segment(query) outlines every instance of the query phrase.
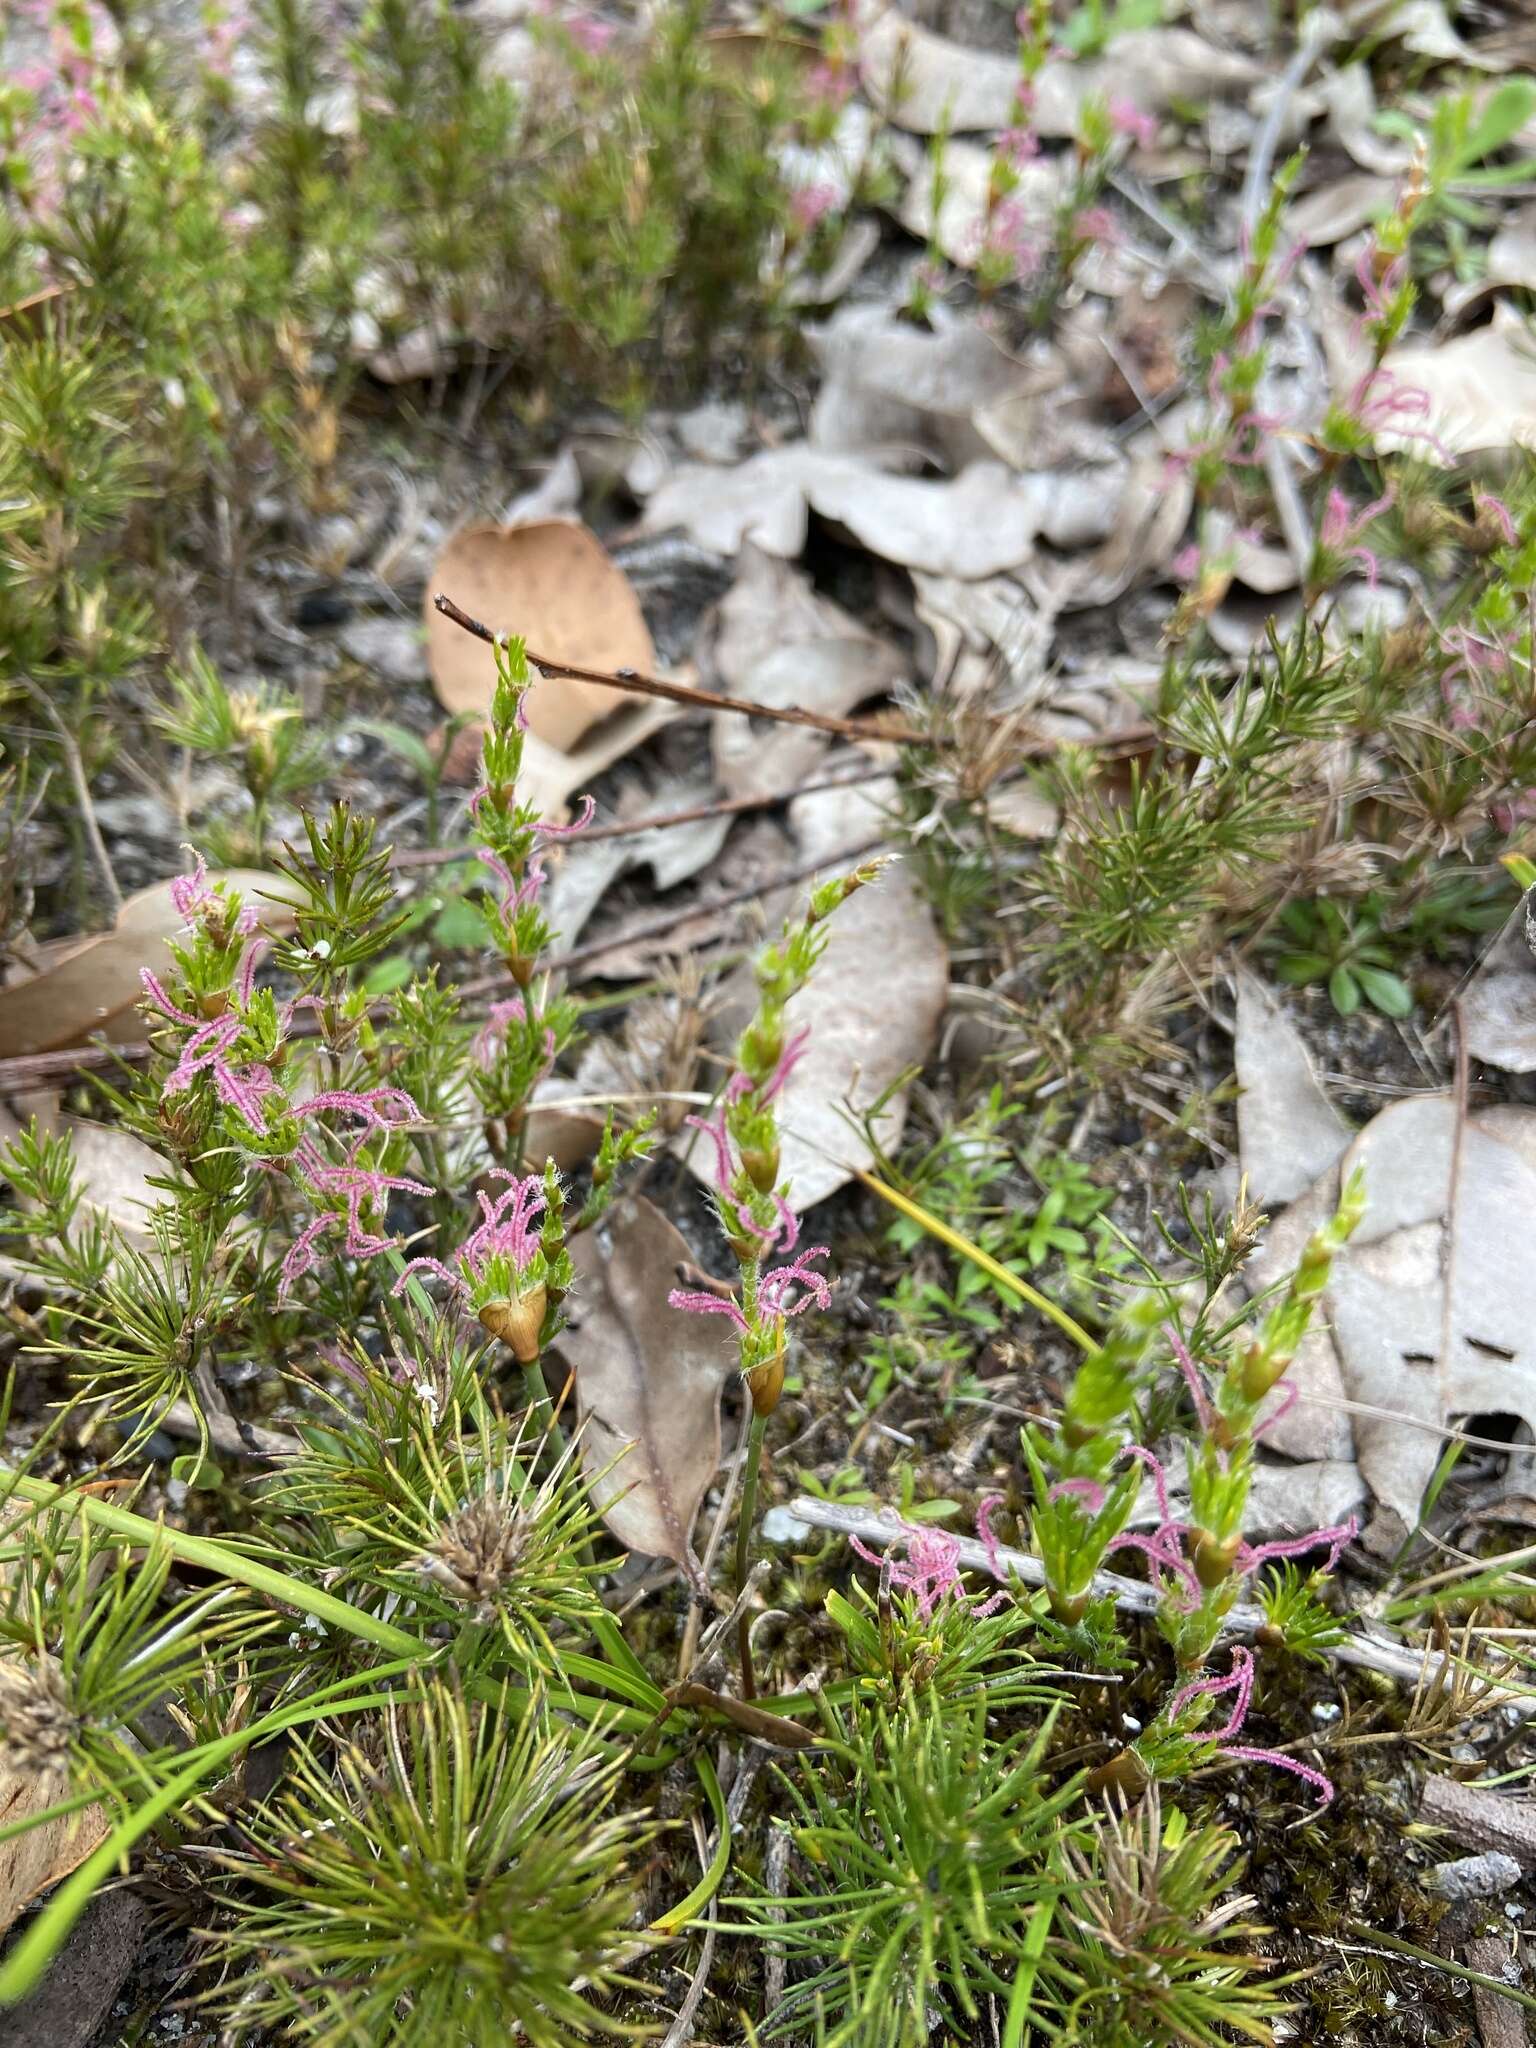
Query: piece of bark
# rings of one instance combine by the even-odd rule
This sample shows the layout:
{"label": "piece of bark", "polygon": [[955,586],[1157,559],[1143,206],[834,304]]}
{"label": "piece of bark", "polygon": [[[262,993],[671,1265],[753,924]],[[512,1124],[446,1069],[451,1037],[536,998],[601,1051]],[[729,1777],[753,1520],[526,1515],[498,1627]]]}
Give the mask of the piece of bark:
{"label": "piece of bark", "polygon": [[1441,1776],[1427,1778],[1420,1800],[1419,1819],[1445,1829],[1458,1841],[1475,1850],[1493,1849],[1512,1856],[1527,1868],[1536,1867],[1536,1802],[1516,1799],[1503,1793]]}
{"label": "piece of bark", "polygon": [[[1515,2002],[1482,1985],[1473,1985],[1474,2008],[1483,2048],[1529,2048],[1528,2035],[1523,2011]],[[1503,1979],[1511,1960],[1509,1944],[1498,1935],[1476,1937],[1466,1943],[1464,1953],[1467,1966],[1487,1976]]]}
{"label": "piece of bark", "polygon": [[145,1940],[150,1917],[149,1905],[129,1890],[116,1889],[97,1892],[40,1983],[25,1999],[0,2015],[0,2040],[6,2048],[84,2048],[106,2021],[122,1985],[133,1968]]}

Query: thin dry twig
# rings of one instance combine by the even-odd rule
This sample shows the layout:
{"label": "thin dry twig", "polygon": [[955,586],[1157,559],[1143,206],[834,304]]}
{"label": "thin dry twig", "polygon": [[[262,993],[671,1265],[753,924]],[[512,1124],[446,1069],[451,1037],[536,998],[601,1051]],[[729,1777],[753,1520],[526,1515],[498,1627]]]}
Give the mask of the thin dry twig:
{"label": "thin dry twig", "polygon": [[124,901],[98,821],[78,744],[44,691],[30,680],[25,686],[54,729],[78,806],[82,826],[115,919],[122,909]]}
{"label": "thin dry twig", "polygon": [[[925,746],[934,745],[933,739],[902,723],[880,719],[841,718],[793,706],[770,706],[751,700],[734,698],[697,687],[646,676],[627,668],[612,672],[593,670],[540,655],[529,649],[526,659],[543,677],[574,680],[627,693],[681,704],[690,708],[727,711],[796,726],[806,726],[843,737]],[[434,608],[471,635],[491,645],[504,644],[507,639],[467,613],[442,592],[433,597]]]}

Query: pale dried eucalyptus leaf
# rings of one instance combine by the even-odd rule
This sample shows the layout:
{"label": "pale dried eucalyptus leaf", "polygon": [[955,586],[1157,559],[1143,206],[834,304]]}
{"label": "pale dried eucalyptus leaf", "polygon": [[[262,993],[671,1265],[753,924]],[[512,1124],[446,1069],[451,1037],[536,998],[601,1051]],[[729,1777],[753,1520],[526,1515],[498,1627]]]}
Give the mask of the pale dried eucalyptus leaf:
{"label": "pale dried eucalyptus leaf", "polygon": [[674,1561],[692,1577],[697,1572],[691,1537],[701,1501],[720,1464],[720,1393],[732,1374],[735,1352],[727,1319],[678,1311],[667,1303],[677,1265],[694,1257],[686,1240],[649,1200],[631,1195],[596,1229],[571,1240],[579,1287],[572,1300],[573,1324],[559,1337],[559,1350],[575,1371],[582,1463],[607,1528],[626,1549]]}

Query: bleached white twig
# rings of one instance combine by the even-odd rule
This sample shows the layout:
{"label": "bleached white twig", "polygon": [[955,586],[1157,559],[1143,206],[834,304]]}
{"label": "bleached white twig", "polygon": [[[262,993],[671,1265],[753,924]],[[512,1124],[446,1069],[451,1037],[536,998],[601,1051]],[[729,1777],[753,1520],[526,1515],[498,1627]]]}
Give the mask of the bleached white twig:
{"label": "bleached white twig", "polygon": [[[1434,1682],[1456,1662],[1439,1651],[1422,1650],[1359,1632],[1325,1649],[1333,1662],[1371,1670],[1412,1686]],[[869,1545],[887,1545],[907,1533],[906,1527],[890,1509],[877,1513],[799,1495],[787,1505],[789,1516],[806,1525],[857,1538]],[[1029,1553],[1001,1546],[995,1551],[997,1570],[985,1545],[973,1538],[955,1537],[959,1547],[957,1563],[1007,1581],[1015,1577],[1033,1588],[1045,1583],[1041,1562]],[[1121,1611],[1148,1616],[1156,1611],[1163,1597],[1154,1585],[1107,1571],[1096,1573],[1092,1589],[1097,1596],[1111,1596]],[[1266,1621],[1262,1608],[1242,1602],[1231,1609],[1223,1622],[1223,1637],[1251,1638]],[[1480,1702],[1517,1706],[1523,1714],[1536,1715],[1536,1691],[1493,1683],[1480,1696]]]}

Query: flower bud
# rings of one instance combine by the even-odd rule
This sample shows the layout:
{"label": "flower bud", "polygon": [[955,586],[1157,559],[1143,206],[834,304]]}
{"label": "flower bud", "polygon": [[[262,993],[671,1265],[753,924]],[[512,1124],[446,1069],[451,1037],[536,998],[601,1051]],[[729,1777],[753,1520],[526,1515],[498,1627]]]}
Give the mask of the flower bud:
{"label": "flower bud", "polygon": [[528,1365],[537,1362],[541,1349],[540,1339],[548,1300],[547,1288],[541,1282],[517,1297],[489,1301],[478,1310],[478,1317],[482,1327],[509,1347],[518,1363]]}
{"label": "flower bud", "polygon": [[782,1393],[785,1374],[784,1354],[782,1344],[774,1356],[751,1369],[746,1376],[746,1383],[751,1397],[754,1415],[760,1417],[772,1415],[778,1404]]}
{"label": "flower bud", "polygon": [[742,1166],[755,1187],[763,1194],[771,1193],[777,1183],[780,1161],[780,1150],[776,1141],[768,1145],[756,1145],[743,1149],[741,1154]]}
{"label": "flower bud", "polygon": [[1195,1536],[1192,1558],[1193,1569],[1202,1587],[1209,1591],[1221,1586],[1231,1573],[1241,1541],[1241,1537],[1235,1536],[1221,1543],[1209,1531],[1197,1530]]}

